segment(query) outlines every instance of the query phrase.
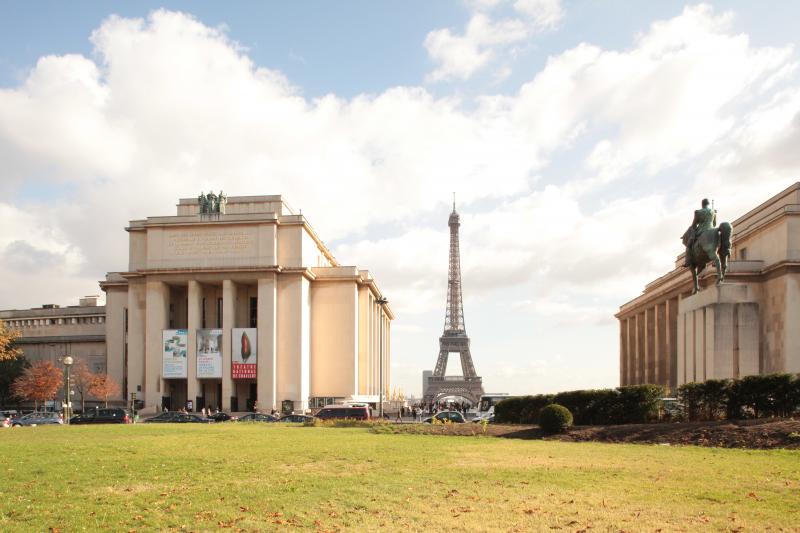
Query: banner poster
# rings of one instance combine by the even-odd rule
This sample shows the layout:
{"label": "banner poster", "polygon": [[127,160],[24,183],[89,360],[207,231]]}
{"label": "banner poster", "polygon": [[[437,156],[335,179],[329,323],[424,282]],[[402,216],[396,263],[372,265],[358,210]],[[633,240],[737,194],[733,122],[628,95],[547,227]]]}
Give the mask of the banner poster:
{"label": "banner poster", "polygon": [[221,329],[197,329],[197,378],[222,378],[222,344],[223,334]]}
{"label": "banner poster", "polygon": [[162,370],[162,377],[166,379],[175,378],[187,378],[187,358],[188,332],[185,328],[175,330],[162,330],[163,347]]}
{"label": "banner poster", "polygon": [[232,379],[256,379],[257,367],[257,328],[233,328],[231,337],[232,347]]}

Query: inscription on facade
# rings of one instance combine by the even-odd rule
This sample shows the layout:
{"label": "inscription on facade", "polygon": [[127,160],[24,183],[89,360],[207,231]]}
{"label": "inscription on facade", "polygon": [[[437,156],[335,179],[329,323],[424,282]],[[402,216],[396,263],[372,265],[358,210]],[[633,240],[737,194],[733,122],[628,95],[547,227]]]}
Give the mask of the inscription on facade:
{"label": "inscription on facade", "polygon": [[254,243],[254,237],[252,233],[240,230],[227,230],[212,233],[208,232],[190,231],[171,234],[166,236],[166,246],[169,256],[217,256],[240,255],[246,254],[251,250]]}

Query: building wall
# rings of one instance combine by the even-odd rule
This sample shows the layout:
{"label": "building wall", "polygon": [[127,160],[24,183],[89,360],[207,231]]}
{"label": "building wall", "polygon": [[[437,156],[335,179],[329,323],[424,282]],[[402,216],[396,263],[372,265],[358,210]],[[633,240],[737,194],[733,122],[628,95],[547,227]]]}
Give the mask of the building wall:
{"label": "building wall", "polygon": [[311,397],[325,397],[346,398],[358,394],[358,289],[355,280],[344,281],[322,281],[311,284],[311,370],[310,393]]}
{"label": "building wall", "polygon": [[[16,344],[22,351],[25,358],[32,362],[46,359],[61,369],[64,356],[70,355],[76,361],[83,360],[92,372],[107,372],[107,364],[105,334],[107,325],[106,320],[106,307],[94,297],[81,298],[82,305],[65,307],[48,306],[32,309],[0,311],[0,320],[4,321],[7,327],[20,333],[20,337]],[[63,397],[63,390],[59,390],[56,399],[60,401]]]}
{"label": "building wall", "polygon": [[[716,273],[712,265],[701,276],[701,295],[691,296],[691,272],[681,267],[683,256],[677,257],[675,269],[647,285],[642,295],[623,305],[617,315],[620,327],[620,383],[624,385],[646,383],[664,384],[673,389],[685,382],[716,378],[739,377],[753,373],[797,372],[800,367],[800,315],[800,183],[796,183],[732,222],[734,229],[732,253],[724,288],[732,300],[713,287]],[[718,294],[724,299],[697,306],[697,300]]]}
{"label": "building wall", "polygon": [[[354,267],[340,267],[301,215],[294,214],[279,197],[230,197],[226,214],[199,216],[195,199],[181,199],[176,217],[154,217],[130,222],[131,272],[110,273],[102,286],[116,295],[110,299],[111,313],[128,317],[127,345],[119,323],[108,341],[117,351],[129,353],[126,372],[131,391],[140,389],[148,409],[157,410],[163,397],[190,401],[197,407],[206,402],[229,410],[235,402],[240,410],[251,396],[254,383],[260,409],[279,409],[284,400],[290,400],[295,411],[307,409],[310,396],[345,397],[361,394],[377,394],[379,353],[383,354],[384,382],[389,383],[389,320],[393,317],[388,309],[380,310],[374,302],[379,289],[369,274]],[[255,298],[257,313],[258,363],[257,380],[233,380],[231,374],[231,328],[251,327],[250,314],[251,298]],[[198,379],[196,365],[196,329],[202,327],[223,329],[223,366],[221,379]],[[162,379],[162,328],[188,328],[187,379]],[[380,352],[377,339],[382,324],[385,348]]]}

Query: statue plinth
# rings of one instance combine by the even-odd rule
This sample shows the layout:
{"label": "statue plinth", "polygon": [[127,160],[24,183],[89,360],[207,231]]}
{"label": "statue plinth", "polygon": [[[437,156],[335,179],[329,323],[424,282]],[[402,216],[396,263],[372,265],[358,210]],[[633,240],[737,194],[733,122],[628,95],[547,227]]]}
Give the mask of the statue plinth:
{"label": "statue plinth", "polygon": [[714,379],[738,378],[759,372],[759,362],[760,330],[758,305],[748,284],[738,283],[726,283],[719,286],[709,287],[679,301],[677,335],[677,385]]}

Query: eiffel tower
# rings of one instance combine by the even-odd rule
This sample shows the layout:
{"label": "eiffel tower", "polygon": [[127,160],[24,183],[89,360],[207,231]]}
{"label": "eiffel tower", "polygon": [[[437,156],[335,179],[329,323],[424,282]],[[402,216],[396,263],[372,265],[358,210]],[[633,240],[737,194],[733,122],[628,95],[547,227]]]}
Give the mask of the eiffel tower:
{"label": "eiffel tower", "polygon": [[[435,369],[432,376],[428,378],[428,385],[424,400],[428,404],[446,396],[460,396],[470,400],[475,406],[483,393],[482,380],[476,373],[470,352],[470,341],[465,330],[462,296],[459,239],[460,218],[453,201],[453,212],[449,215],[450,241],[447,303],[443,336],[439,338],[440,349]],[[450,353],[459,353],[464,376],[447,376],[446,371]]]}

